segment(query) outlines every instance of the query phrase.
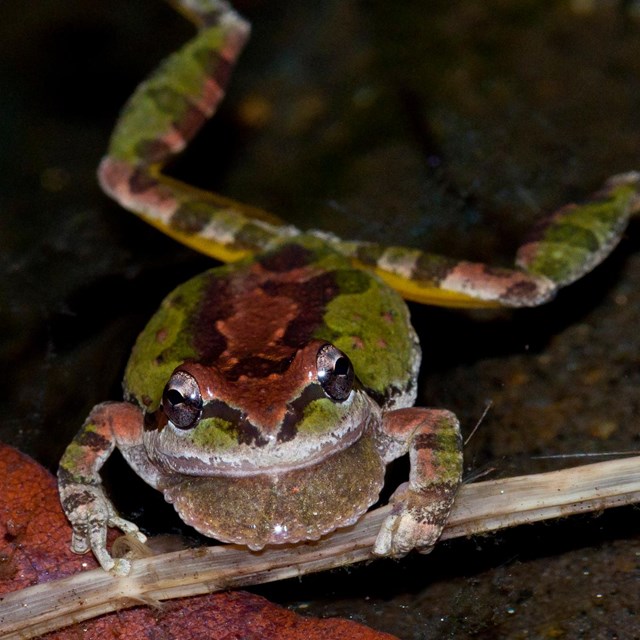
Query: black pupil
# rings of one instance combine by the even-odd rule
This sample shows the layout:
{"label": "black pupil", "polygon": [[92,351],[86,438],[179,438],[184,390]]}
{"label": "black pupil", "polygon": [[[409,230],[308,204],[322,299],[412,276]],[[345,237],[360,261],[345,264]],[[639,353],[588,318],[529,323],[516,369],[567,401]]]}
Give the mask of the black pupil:
{"label": "black pupil", "polygon": [[341,357],[336,360],[334,367],[334,372],[336,376],[343,376],[348,374],[349,368],[349,363],[345,357]]}
{"label": "black pupil", "polygon": [[173,406],[179,405],[185,401],[184,396],[178,391],[174,389],[169,389],[166,393],[166,400]]}

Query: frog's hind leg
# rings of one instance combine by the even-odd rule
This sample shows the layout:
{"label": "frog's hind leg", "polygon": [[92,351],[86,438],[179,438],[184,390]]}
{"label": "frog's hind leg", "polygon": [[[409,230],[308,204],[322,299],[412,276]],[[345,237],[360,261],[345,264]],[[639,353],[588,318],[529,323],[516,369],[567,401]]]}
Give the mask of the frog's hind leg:
{"label": "frog's hind leg", "polygon": [[600,190],[580,205],[572,204],[565,206],[540,223],[527,242],[520,247],[517,253],[516,263],[524,271],[549,278],[557,288],[572,283],[590,271],[606,257],[618,243],[625,229],[630,216],[640,212],[640,172],[630,172],[611,177]]}
{"label": "frog's hind leg", "polygon": [[521,246],[517,254],[517,269],[494,268],[484,264],[455,260],[402,247],[387,247],[366,243],[342,243],[343,251],[353,257],[357,263],[372,269],[406,298],[423,303],[455,307],[535,306],[551,299],[559,288],[577,280],[597,265],[610,253],[621,237],[630,216],[640,212],[640,171],[611,177],[600,190],[582,203],[565,206],[544,220],[534,231],[530,240]]}
{"label": "frog's hind leg", "polygon": [[163,175],[161,170],[168,160],[183,150],[208,118],[213,115],[222,98],[232,68],[249,35],[249,25],[225,2],[218,0],[176,0],[173,4],[199,27],[199,33],[180,50],[167,58],[149,78],[138,87],[123,110],[112,135],[108,152],[99,169],[99,180],[104,190],[123,206],[176,239],[204,253],[225,261],[233,261],[262,249],[273,237],[296,233],[294,229],[284,226],[280,220],[262,211],[195,188]]}

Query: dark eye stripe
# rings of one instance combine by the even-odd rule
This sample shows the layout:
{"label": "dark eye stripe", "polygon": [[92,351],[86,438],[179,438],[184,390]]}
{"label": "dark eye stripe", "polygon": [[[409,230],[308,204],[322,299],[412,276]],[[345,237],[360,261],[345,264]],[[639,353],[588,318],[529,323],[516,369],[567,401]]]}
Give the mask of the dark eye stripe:
{"label": "dark eye stripe", "polygon": [[326,398],[326,395],[322,388],[319,384],[311,384],[306,387],[300,395],[294,400],[288,403],[287,407],[287,411],[283,420],[282,425],[277,437],[278,442],[285,442],[293,439],[296,435],[298,431],[298,427],[303,418],[304,411],[309,404],[316,400]]}

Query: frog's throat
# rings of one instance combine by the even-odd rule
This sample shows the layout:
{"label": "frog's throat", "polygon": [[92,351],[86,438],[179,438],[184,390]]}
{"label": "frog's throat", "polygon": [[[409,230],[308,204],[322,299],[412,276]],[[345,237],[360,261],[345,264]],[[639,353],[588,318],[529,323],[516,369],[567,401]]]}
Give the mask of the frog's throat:
{"label": "frog's throat", "polygon": [[245,545],[256,551],[267,545],[299,542],[305,540],[315,540],[335,529],[353,524],[377,500],[384,481],[384,466],[376,448],[373,434],[366,434],[350,446],[314,465],[284,472],[259,474],[249,477],[194,477],[184,476],[164,490],[165,499],[171,503],[184,521],[205,535],[226,542]]}

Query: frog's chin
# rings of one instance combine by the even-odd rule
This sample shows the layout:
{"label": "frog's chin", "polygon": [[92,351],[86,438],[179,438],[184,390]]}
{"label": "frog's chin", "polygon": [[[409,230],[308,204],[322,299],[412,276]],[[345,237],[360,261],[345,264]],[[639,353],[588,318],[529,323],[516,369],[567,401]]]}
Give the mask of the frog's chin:
{"label": "frog's chin", "polygon": [[352,445],[314,465],[284,472],[259,474],[248,477],[203,477],[183,476],[164,490],[165,499],[171,503],[184,521],[205,535],[221,541],[245,545],[254,550],[262,549],[266,545],[315,540],[335,529],[353,524],[377,500],[384,481],[384,467],[371,436],[365,435]]}

